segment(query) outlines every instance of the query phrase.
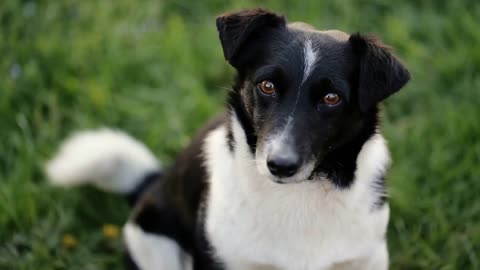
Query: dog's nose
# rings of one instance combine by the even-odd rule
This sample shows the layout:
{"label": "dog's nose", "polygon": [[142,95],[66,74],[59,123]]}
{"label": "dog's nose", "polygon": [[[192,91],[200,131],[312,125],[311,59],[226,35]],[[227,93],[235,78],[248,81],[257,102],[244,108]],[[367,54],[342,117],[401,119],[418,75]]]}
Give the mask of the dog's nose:
{"label": "dog's nose", "polygon": [[294,175],[298,170],[301,164],[300,160],[298,158],[294,157],[269,157],[271,156],[267,157],[267,166],[271,173],[276,176],[281,177],[289,177]]}

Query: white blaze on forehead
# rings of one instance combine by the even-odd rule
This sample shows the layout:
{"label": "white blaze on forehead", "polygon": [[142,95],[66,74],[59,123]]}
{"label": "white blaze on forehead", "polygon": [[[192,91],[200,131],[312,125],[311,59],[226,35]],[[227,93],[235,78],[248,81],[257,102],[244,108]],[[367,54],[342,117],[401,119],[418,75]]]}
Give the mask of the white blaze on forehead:
{"label": "white blaze on forehead", "polygon": [[311,40],[307,40],[305,43],[303,50],[304,58],[304,74],[303,78],[302,83],[305,82],[308,77],[312,71],[313,67],[317,60],[318,56],[317,50],[316,52],[314,48],[313,48]]}
{"label": "white blaze on forehead", "polygon": [[[304,60],[304,72],[301,84],[305,82],[312,71],[315,64],[319,57],[318,52],[313,48],[311,40],[306,40],[305,43],[303,50]],[[297,97],[294,105],[292,110],[290,114],[290,119],[294,113],[300,99],[301,94],[303,89],[301,86],[298,91]]]}

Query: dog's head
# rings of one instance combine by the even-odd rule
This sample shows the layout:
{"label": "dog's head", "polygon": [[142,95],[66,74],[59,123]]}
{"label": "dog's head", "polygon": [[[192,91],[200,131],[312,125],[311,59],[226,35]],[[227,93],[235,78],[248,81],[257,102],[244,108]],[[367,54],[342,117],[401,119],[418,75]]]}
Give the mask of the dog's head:
{"label": "dog's head", "polygon": [[262,9],[256,9],[226,14],[217,18],[217,27],[226,60],[237,70],[238,78],[230,97],[230,107],[240,121],[259,171],[278,183],[292,183],[309,179],[318,174],[324,175],[339,185],[346,186],[352,180],[356,158],[362,146],[375,132],[377,125],[377,104],[404,86],[411,77],[408,72],[380,41],[372,37],[355,34],[349,35],[339,31],[319,31],[308,25],[301,23],[286,24],[284,17]]}

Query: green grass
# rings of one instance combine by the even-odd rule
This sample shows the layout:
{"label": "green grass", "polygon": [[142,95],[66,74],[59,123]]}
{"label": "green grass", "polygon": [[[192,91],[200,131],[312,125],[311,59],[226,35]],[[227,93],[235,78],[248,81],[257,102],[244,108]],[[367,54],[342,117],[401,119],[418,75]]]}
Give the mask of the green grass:
{"label": "green grass", "polygon": [[[224,62],[214,23],[215,15],[227,10],[257,6],[256,1],[173,1],[93,1],[30,1],[2,0],[0,6],[0,269],[111,269],[120,267],[121,244],[119,239],[106,239],[100,230],[104,224],[122,225],[130,212],[122,198],[85,188],[68,191],[51,187],[47,183],[41,167],[63,138],[75,130],[103,126],[120,127],[147,143],[166,164],[206,119],[222,108],[223,100],[232,76],[232,69]],[[375,32],[394,47],[412,72],[413,79],[406,88],[387,102],[384,114],[384,132],[390,144],[394,160],[388,179],[391,196],[391,219],[388,236],[392,269],[480,269],[480,21],[480,1],[350,1],[290,0],[286,1],[261,1],[262,5],[287,14],[291,21],[302,20],[321,28],[336,28],[351,32]],[[72,250],[62,246],[62,237],[71,233],[79,244]]]}

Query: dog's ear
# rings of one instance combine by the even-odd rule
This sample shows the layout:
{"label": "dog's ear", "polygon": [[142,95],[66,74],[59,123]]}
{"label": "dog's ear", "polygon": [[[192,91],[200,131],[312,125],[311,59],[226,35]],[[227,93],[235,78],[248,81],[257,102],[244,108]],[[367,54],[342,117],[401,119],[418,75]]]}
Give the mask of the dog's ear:
{"label": "dog's ear", "polygon": [[360,109],[365,112],[374,107],[379,102],[401,89],[410,79],[410,75],[408,71],[401,62],[401,61],[391,54],[390,49],[379,40],[372,35],[364,36],[357,33],[350,36],[349,41],[354,51],[357,54],[359,61],[358,94]]}
{"label": "dog's ear", "polygon": [[252,9],[231,13],[224,14],[216,18],[216,24],[225,58],[232,66],[236,67],[236,61],[243,46],[255,35],[261,35],[273,29],[283,28],[287,25],[284,17],[263,9]]}

